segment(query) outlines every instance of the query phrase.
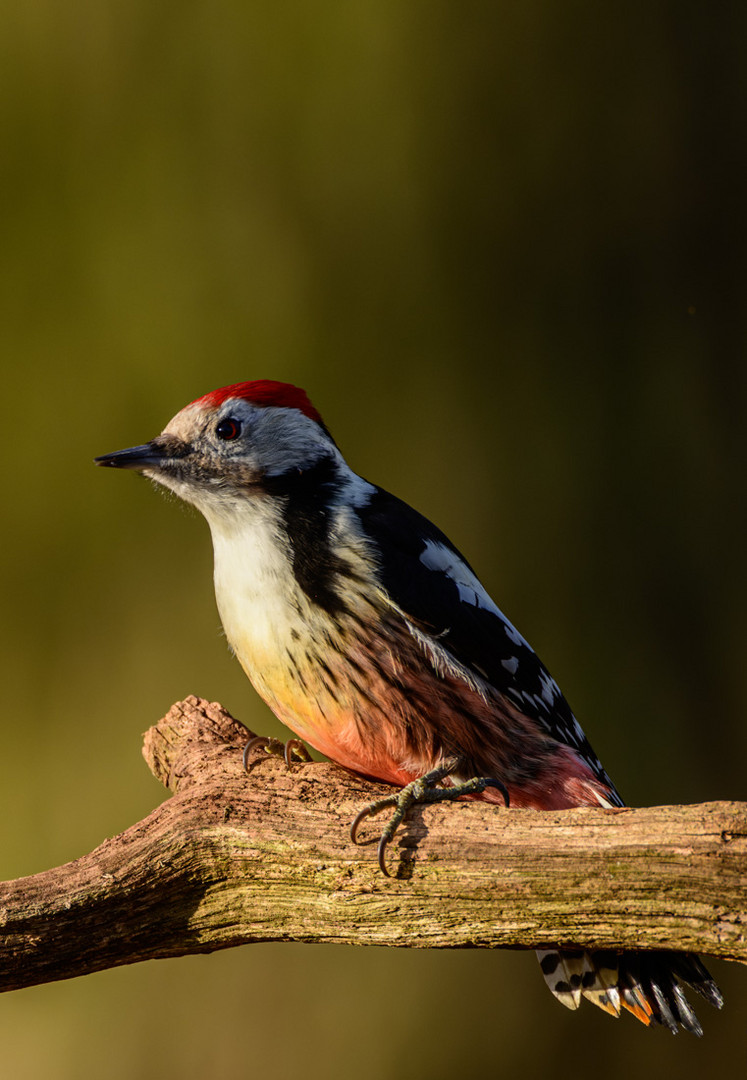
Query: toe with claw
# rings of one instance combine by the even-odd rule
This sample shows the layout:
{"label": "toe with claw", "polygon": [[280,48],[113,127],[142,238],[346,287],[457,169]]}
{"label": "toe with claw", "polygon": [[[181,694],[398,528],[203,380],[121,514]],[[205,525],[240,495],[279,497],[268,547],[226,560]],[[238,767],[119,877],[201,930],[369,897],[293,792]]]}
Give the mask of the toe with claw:
{"label": "toe with claw", "polygon": [[357,836],[361,823],[368,817],[374,816],[388,807],[394,807],[394,812],[382,831],[378,845],[378,864],[385,877],[390,875],[386,865],[386,849],[407,812],[413,806],[454,800],[466,795],[481,794],[488,786],[500,790],[507,808],[509,804],[508,790],[500,780],[487,777],[478,777],[447,787],[438,787],[439,782],[455,771],[456,763],[436,769],[412,781],[396,793],[384,797],[369,804],[358,813],[351,825],[350,834],[353,843],[357,843]]}
{"label": "toe with claw", "polygon": [[294,738],[288,740],[284,743],[280,740],[271,737],[255,736],[248,740],[244,748],[242,760],[245,772],[249,773],[249,756],[254,750],[262,749],[269,754],[283,757],[288,768],[292,768],[293,762],[310,762],[312,759],[305,745],[300,739]]}

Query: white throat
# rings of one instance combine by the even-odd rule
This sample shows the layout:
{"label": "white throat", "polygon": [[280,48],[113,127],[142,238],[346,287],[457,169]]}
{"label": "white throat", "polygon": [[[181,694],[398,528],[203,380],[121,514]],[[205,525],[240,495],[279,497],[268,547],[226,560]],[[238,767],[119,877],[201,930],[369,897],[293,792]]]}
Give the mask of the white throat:
{"label": "white throat", "polygon": [[279,509],[270,499],[248,499],[239,507],[231,507],[231,513],[205,514],[211,529],[214,551],[214,580],[217,604],[228,642],[245,668],[254,668],[258,663],[271,662],[285,647],[293,628],[301,629],[306,602],[295,578]]}

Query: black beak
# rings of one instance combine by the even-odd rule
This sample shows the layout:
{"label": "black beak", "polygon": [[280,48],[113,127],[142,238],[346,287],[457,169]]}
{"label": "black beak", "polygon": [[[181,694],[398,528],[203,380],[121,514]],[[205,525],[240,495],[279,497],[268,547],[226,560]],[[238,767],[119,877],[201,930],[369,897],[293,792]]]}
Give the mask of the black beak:
{"label": "black beak", "polygon": [[94,458],[95,464],[107,467],[137,470],[142,470],[150,468],[156,468],[163,462],[165,455],[162,448],[154,443],[149,443]]}

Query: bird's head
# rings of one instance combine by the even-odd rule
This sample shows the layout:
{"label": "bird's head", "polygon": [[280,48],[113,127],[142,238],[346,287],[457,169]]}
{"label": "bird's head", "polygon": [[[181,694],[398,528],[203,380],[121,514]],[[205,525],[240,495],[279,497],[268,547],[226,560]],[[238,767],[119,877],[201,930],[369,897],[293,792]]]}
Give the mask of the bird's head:
{"label": "bird's head", "polygon": [[300,475],[325,460],[339,459],[339,452],[320,415],[300,388],[271,380],[260,380],[231,385],[206,394],[183,408],[151,442],[96,458],[96,463],[103,466],[136,470],[171,490],[210,517],[229,508],[230,504],[272,486],[274,479],[289,474]]}

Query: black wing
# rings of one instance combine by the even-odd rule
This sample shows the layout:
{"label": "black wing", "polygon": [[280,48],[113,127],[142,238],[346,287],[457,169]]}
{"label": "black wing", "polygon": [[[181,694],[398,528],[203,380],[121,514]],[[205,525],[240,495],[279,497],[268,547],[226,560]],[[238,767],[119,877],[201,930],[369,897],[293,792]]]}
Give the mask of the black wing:
{"label": "black wing", "polygon": [[554,738],[576,750],[603,783],[615,790],[561,691],[531,647],[493,602],[466,560],[445,535],[425,517],[399,499],[378,487],[370,500],[356,511],[366,532],[376,539],[379,549],[379,573],[382,585],[393,603],[416,629],[432,643],[434,653],[444,650],[477,681],[486,680],[518,708],[538,722]]}

